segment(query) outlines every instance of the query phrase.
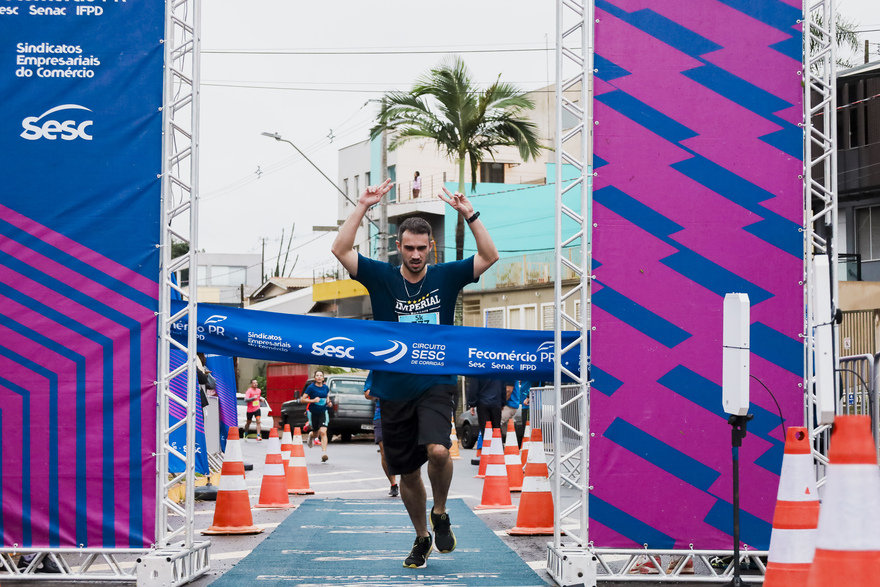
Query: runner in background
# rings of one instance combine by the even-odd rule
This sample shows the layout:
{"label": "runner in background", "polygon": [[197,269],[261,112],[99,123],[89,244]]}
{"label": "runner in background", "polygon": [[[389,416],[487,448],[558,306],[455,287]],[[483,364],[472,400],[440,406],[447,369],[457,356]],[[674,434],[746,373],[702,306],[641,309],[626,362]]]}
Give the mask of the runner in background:
{"label": "runner in background", "polygon": [[384,442],[383,442],[380,412],[380,400],[370,394],[370,389],[372,382],[372,371],[365,380],[364,393],[366,399],[376,400],[373,421],[374,441],[379,447],[381,465],[390,484],[389,496],[394,497],[398,497],[399,493],[399,488],[396,480],[396,476],[389,473],[385,455]]}

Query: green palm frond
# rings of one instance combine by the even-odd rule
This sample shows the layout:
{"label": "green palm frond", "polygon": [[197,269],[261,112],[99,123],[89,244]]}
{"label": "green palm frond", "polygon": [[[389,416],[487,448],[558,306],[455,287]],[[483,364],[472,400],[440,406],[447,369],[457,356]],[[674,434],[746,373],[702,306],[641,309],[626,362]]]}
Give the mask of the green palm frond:
{"label": "green palm frond", "polygon": [[[394,130],[389,146],[392,150],[414,139],[429,139],[452,160],[457,162],[464,176],[463,161],[468,158],[470,165],[472,190],[476,190],[477,174],[481,163],[488,157],[494,158],[499,147],[516,147],[523,160],[536,159],[543,147],[539,141],[537,126],[523,117],[526,111],[534,109],[535,105],[515,86],[500,81],[500,77],[484,91],[477,88],[463,60],[453,55],[443,59],[439,65],[419,76],[409,92],[391,92],[386,95],[375,126],[371,130],[371,138],[375,138],[385,130]],[[463,244],[463,224],[460,218],[456,228],[456,251],[458,260],[462,258]]]}

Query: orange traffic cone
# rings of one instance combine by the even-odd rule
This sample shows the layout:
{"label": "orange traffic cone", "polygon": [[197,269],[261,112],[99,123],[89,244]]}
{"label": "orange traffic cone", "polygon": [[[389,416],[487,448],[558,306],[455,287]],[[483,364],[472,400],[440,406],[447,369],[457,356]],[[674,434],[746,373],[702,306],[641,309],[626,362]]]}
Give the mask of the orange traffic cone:
{"label": "orange traffic cone", "polygon": [[475,509],[511,510],[516,508],[512,504],[507,476],[507,471],[502,452],[501,433],[500,429],[494,429],[489,449],[483,451],[483,457],[487,462],[482,494],[481,502]]}
{"label": "orange traffic cone", "polygon": [[239,440],[239,434],[237,426],[230,426],[229,431],[217,496],[213,522],[212,526],[201,532],[208,535],[239,534],[252,534],[261,533],[263,529],[253,525],[248,492],[244,479],[244,467]]}
{"label": "orange traffic cone", "polygon": [[522,493],[519,503],[516,525],[513,529],[508,530],[508,534],[515,535],[552,535],[554,531],[554,505],[548,475],[548,469],[544,455],[542,433],[537,427],[531,434],[533,445],[528,454],[528,461],[526,465]]}
{"label": "orange traffic cone", "polygon": [[451,459],[455,460],[459,460],[461,458],[458,438],[455,425],[453,420],[452,425],[450,439],[451,443],[451,447],[449,452]]}
{"label": "orange traffic cone", "polygon": [[877,584],[876,574],[880,564],[880,474],[872,436],[870,416],[836,416],[829,449],[829,463],[819,518],[815,553],[806,585],[810,587],[841,585],[848,587],[866,587]]}
{"label": "orange traffic cone", "polygon": [[504,447],[504,454],[508,480],[511,492],[521,492],[524,477],[518,447],[516,434],[514,426],[513,419],[509,419],[506,440]]}
{"label": "orange traffic cone", "polygon": [[475,458],[471,458],[471,465],[479,465],[481,460],[483,441],[483,437],[482,432],[479,432],[476,444],[476,449],[477,447]]}
{"label": "orange traffic cone", "polygon": [[527,421],[525,426],[523,439],[521,453],[521,463],[523,468],[525,468],[527,462],[527,458],[530,447],[531,441],[531,430],[530,421]]}
{"label": "orange traffic cone", "polygon": [[487,463],[487,455],[493,439],[493,434],[491,424],[487,422],[485,430],[483,433],[483,446],[480,458],[478,473],[474,478],[484,478],[486,473]]}
{"label": "orange traffic cone", "polygon": [[805,427],[788,427],[787,432],[776,506],[774,514],[768,559],[764,582],[764,587],[800,587],[806,582],[815,551],[816,535],[820,509],[808,433]]}
{"label": "orange traffic cone", "polygon": [[291,454],[286,478],[287,484],[287,492],[290,494],[297,494],[301,495],[314,494],[314,490],[310,489],[304,449],[303,448],[301,432],[299,427],[295,427],[294,430],[291,448]]}
{"label": "orange traffic cone", "polygon": [[284,465],[285,475],[286,476],[289,469],[289,461],[293,443],[290,426],[289,424],[284,424],[284,431],[281,440],[281,451],[282,461]]}
{"label": "orange traffic cone", "polygon": [[271,427],[267,447],[267,454],[263,474],[259,499],[256,508],[289,508],[294,506],[289,501],[286,484],[286,475],[276,428]]}

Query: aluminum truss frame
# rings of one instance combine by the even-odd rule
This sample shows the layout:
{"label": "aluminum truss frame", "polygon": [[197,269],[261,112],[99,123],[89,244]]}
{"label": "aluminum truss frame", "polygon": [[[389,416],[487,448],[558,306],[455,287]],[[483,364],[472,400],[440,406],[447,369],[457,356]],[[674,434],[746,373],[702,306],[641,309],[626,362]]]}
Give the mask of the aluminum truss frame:
{"label": "aluminum truss frame", "polygon": [[[157,479],[156,545],[146,556],[138,560],[137,585],[157,584],[182,585],[210,570],[209,551],[210,541],[196,542],[194,536],[195,428],[198,391],[196,358],[197,328],[187,328],[187,341],[184,345],[172,338],[171,332],[186,321],[190,326],[197,323],[197,294],[198,200],[201,0],[166,0],[165,69],[163,107],[162,229],[160,278],[158,374]],[[185,374],[188,392],[185,403],[171,392],[170,380]],[[186,426],[186,444],[183,454],[171,444],[170,435],[181,426]],[[170,351],[172,347],[185,352],[188,360],[175,370],[170,371]],[[186,417],[172,426],[169,420],[169,408],[173,402],[185,407]],[[185,482],[185,498],[182,506],[170,498],[169,489],[181,482]],[[184,472],[173,476],[169,472],[169,459],[172,455],[186,462]],[[187,290],[173,283],[173,274],[189,268],[189,282]],[[171,298],[174,290],[188,303],[178,313],[171,313]],[[188,243],[188,253],[172,259],[171,244],[176,241]]]}
{"label": "aluminum truss frame", "polygon": [[[814,459],[817,466],[817,483],[820,488],[824,485],[831,431],[831,425],[816,423],[817,405],[815,359],[815,334],[819,325],[813,295],[816,282],[814,259],[818,255],[828,255],[832,270],[831,289],[832,316],[837,306],[839,285],[836,276],[838,260],[837,231],[838,210],[837,203],[838,190],[837,181],[836,18],[835,0],[804,0],[805,19],[803,23],[804,53],[803,75],[804,83],[804,233],[804,301],[806,309],[804,331],[804,422],[810,433]],[[837,371],[839,366],[838,326],[832,320],[834,347],[833,360],[835,375],[832,379],[836,389],[838,385]]]}
{"label": "aluminum truss frame", "polygon": [[[560,585],[579,584],[594,585],[597,559],[588,551],[589,443],[589,335],[591,327],[592,233],[592,200],[593,74],[594,6],[592,1],[556,0],[556,18],[555,169],[555,217],[554,344],[556,361],[554,368],[554,415],[575,409],[580,416],[576,421],[563,423],[560,417],[554,418],[554,439],[562,439],[564,426],[566,435],[574,439],[570,449],[562,449],[562,443],[554,443],[552,479],[555,517],[553,542],[548,544],[547,567],[549,575]],[[560,359],[564,353],[579,346],[580,375],[564,368]],[[565,268],[573,272],[579,281],[575,287],[563,295],[561,277]],[[580,333],[575,341],[563,348],[561,334],[566,323]],[[576,171],[575,179],[563,187],[563,165],[573,166]],[[580,247],[580,262],[576,264],[563,255],[563,249]],[[575,381],[573,393],[562,394],[562,374]],[[563,504],[562,483],[575,489],[574,497]],[[576,122],[568,132],[563,131],[563,112],[568,113]],[[577,301],[573,315],[565,312],[565,301],[571,297]],[[565,201],[572,201],[579,195],[578,205],[566,205]]]}

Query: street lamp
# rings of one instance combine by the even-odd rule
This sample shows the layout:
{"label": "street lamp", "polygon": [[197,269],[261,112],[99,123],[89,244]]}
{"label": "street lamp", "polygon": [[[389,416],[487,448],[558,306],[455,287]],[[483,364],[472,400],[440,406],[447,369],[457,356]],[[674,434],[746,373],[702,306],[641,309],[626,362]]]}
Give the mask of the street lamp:
{"label": "street lamp", "polygon": [[277,141],[284,142],[290,145],[309,163],[342,194],[345,199],[353,205],[357,205],[350,199],[346,193],[342,190],[313,162],[293,143],[289,140],[285,139],[278,133],[274,133],[262,132],[261,135],[273,138]]}

